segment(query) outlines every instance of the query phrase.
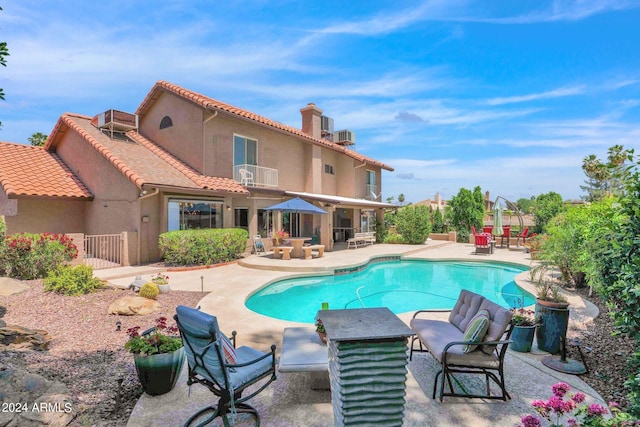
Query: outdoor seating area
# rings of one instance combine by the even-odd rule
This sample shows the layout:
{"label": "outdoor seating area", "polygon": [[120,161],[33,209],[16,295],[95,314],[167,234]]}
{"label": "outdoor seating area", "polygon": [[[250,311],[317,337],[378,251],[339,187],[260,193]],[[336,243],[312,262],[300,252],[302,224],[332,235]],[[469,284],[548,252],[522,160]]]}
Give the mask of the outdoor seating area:
{"label": "outdoor seating area", "polygon": [[347,239],[347,247],[348,249],[352,247],[357,249],[359,244],[361,246],[371,245],[375,243],[376,239],[375,232],[360,232],[354,234],[354,237]]}

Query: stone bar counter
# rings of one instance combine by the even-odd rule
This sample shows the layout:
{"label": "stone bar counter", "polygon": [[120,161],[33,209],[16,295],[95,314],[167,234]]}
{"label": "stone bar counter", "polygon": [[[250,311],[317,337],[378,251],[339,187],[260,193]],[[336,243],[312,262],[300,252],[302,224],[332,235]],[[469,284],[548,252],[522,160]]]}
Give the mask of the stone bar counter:
{"label": "stone bar counter", "polygon": [[323,322],[328,337],[329,373],[335,426],[396,426],[401,427],[403,423],[406,389],[408,338],[415,333],[387,308],[372,308],[368,309],[320,310],[317,315]]}

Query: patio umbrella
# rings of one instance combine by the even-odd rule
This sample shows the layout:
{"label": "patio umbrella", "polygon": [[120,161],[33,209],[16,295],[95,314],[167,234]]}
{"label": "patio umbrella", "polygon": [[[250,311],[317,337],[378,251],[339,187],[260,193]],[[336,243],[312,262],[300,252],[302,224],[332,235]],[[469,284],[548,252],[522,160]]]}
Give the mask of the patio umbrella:
{"label": "patio umbrella", "polygon": [[271,211],[292,212],[306,214],[327,214],[327,212],[304,200],[298,197],[280,203],[266,208],[264,210]]}
{"label": "patio umbrella", "polygon": [[500,236],[504,234],[504,231],[502,225],[502,209],[500,201],[496,201],[494,208],[494,213],[493,228],[492,233],[496,236]]}

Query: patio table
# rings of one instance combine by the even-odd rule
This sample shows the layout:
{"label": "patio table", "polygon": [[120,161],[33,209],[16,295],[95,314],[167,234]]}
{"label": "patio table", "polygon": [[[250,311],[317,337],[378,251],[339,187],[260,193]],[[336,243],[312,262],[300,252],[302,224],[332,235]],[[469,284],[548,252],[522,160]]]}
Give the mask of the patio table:
{"label": "patio table", "polygon": [[302,248],[305,241],[310,241],[313,239],[310,237],[291,237],[286,239],[284,239],[290,242],[293,248],[291,252],[291,257],[304,258],[304,252]]}

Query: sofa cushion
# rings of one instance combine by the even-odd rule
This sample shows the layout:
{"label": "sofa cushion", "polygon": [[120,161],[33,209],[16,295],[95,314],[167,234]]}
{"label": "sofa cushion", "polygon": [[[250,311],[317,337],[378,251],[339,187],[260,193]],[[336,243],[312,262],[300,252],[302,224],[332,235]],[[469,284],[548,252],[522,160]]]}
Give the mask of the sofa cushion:
{"label": "sofa cushion", "polygon": [[[489,327],[490,321],[490,316],[489,311],[485,309],[481,309],[471,320],[468,324],[463,336],[462,341],[466,341],[474,343],[478,343],[482,341]],[[463,346],[463,353],[469,353],[475,350],[479,346],[472,344],[467,344]]]}
{"label": "sofa cushion", "polygon": [[455,305],[452,310],[449,317],[449,322],[456,326],[461,332],[464,332],[472,318],[478,313],[481,304],[485,298],[480,295],[474,293],[466,290],[462,290]]}
{"label": "sofa cushion", "polygon": [[[462,341],[463,333],[448,321],[427,319],[412,319],[410,325],[435,359],[442,364],[444,348],[451,342],[456,341]],[[486,354],[478,349],[469,353],[463,353],[463,345],[454,345],[449,348],[447,352],[447,364],[462,365],[472,364],[479,367],[494,368],[499,367],[499,360],[495,353]]]}
{"label": "sofa cushion", "polygon": [[[483,341],[499,341],[502,337],[510,323],[512,319],[513,313],[508,309],[486,299],[485,298],[480,307],[481,309],[485,309],[489,311],[491,321],[488,329]],[[482,346],[482,350],[487,353],[492,352],[495,348],[495,346],[490,345]]]}

